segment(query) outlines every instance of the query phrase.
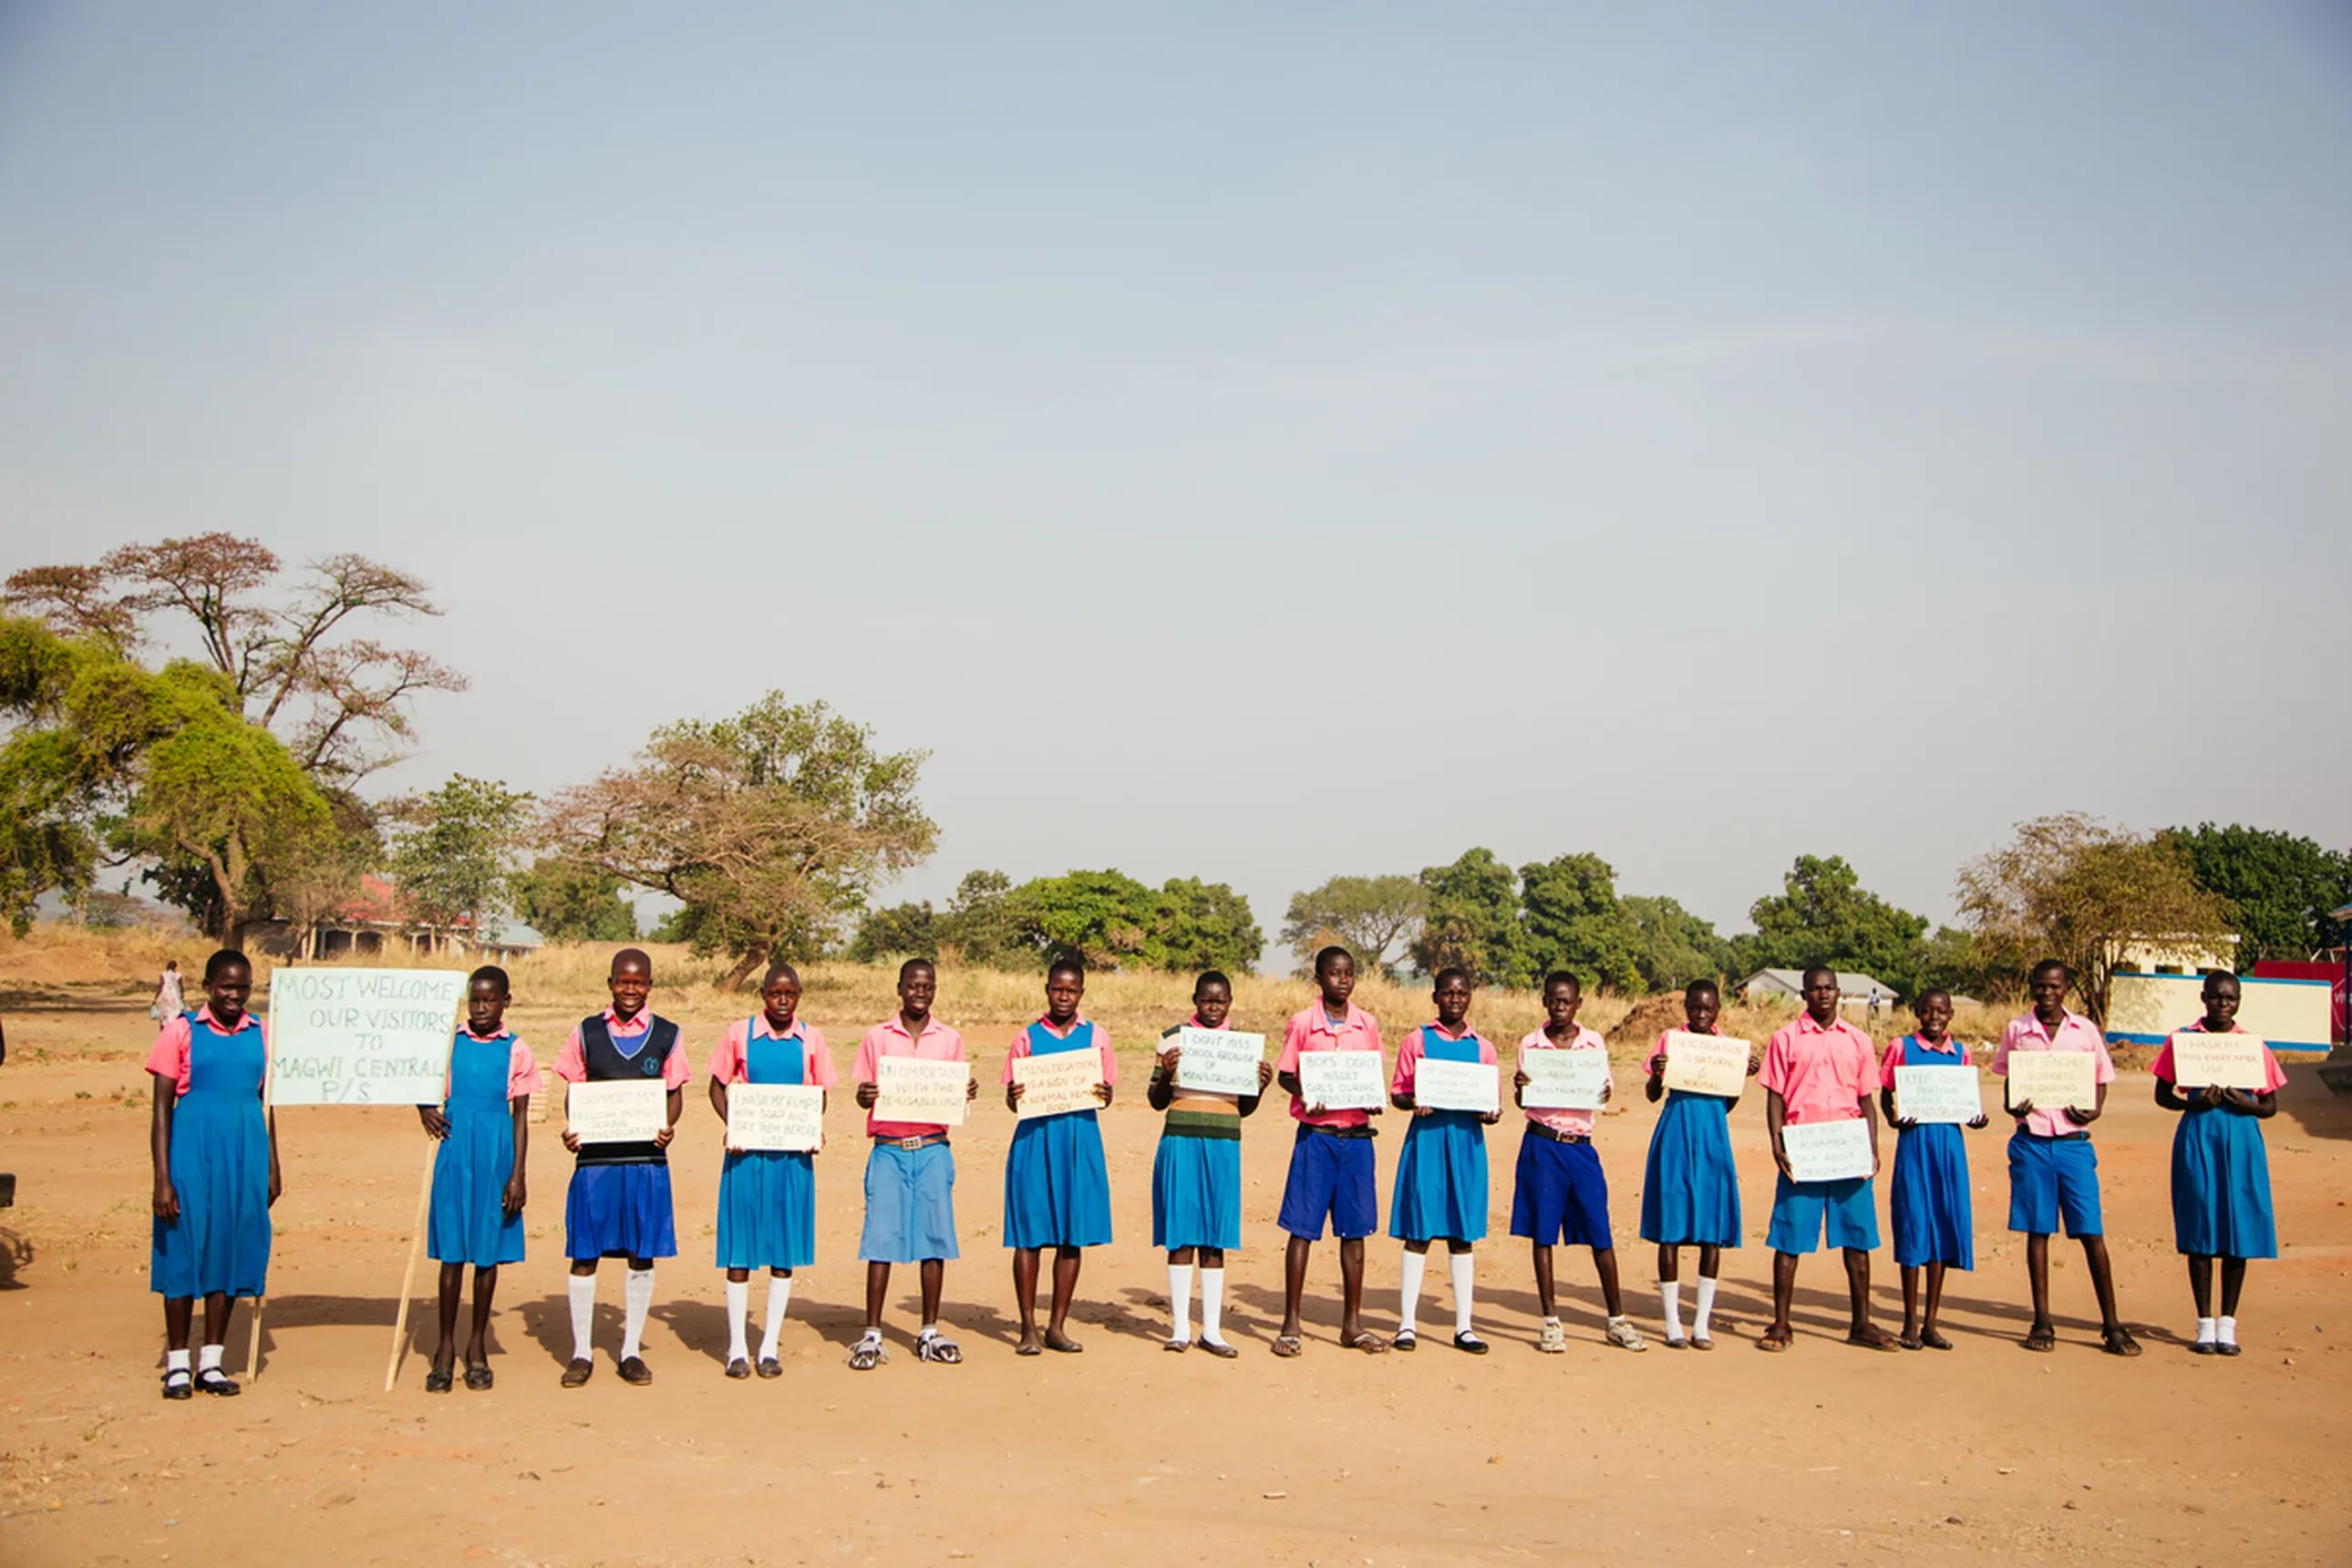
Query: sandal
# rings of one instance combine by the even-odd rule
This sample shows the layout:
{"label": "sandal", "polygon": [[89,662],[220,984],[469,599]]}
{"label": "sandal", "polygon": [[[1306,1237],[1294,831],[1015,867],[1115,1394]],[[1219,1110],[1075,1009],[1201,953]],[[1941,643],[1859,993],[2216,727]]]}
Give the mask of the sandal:
{"label": "sandal", "polygon": [[1276,1337],[1272,1342],[1271,1353],[1277,1358],[1287,1359],[1298,1357],[1302,1352],[1302,1344],[1300,1336],[1294,1334],[1282,1334]]}
{"label": "sandal", "polygon": [[573,1358],[567,1365],[561,1378],[561,1386],[566,1389],[573,1389],[584,1385],[592,1377],[594,1370],[593,1362],[586,1358]]}
{"label": "sandal", "polygon": [[1065,1333],[1049,1330],[1045,1338],[1045,1348],[1058,1353],[1083,1353],[1083,1345]]}
{"label": "sandal", "polygon": [[1417,1350],[1417,1331],[1411,1330],[1402,1330],[1396,1334],[1391,1342],[1392,1348],[1398,1352],[1410,1353]]}
{"label": "sandal", "polygon": [[1789,1326],[1775,1324],[1768,1327],[1758,1342],[1759,1350],[1779,1354],[1788,1350],[1792,1342],[1792,1331]]}
{"label": "sandal", "polygon": [[1925,1348],[1940,1351],[1951,1351],[1954,1344],[1935,1327],[1927,1327],[1923,1329],[1919,1336],[1920,1342]]}
{"label": "sandal", "polygon": [[960,1364],[963,1359],[959,1346],[936,1329],[918,1336],[916,1352],[919,1361],[947,1364]]}
{"label": "sandal", "polygon": [[2048,1353],[2054,1350],[2056,1342],[2054,1326],[2046,1322],[2036,1322],[2031,1326],[2022,1342],[2027,1350],[2039,1353]]}
{"label": "sandal", "polygon": [[1918,1351],[1925,1348],[1923,1340],[1917,1332],[1907,1332],[1899,1336],[1896,1342],[1900,1348],[1906,1351]]}
{"label": "sandal", "polygon": [[1016,1344],[1014,1352],[1017,1356],[1028,1358],[1040,1356],[1043,1352],[1042,1345],[1034,1340],[1024,1340]]}
{"label": "sandal", "polygon": [[430,1368],[425,1382],[425,1391],[430,1394],[442,1394],[449,1392],[454,1387],[454,1378],[452,1371],[438,1367]]}
{"label": "sandal", "polygon": [[467,1365],[464,1374],[464,1384],[471,1391],[488,1391],[494,1385],[494,1376],[490,1367],[483,1363]]}
{"label": "sandal", "polygon": [[1848,1344],[1875,1352],[1894,1353],[1901,1348],[1897,1340],[1874,1325],[1871,1325],[1862,1331],[1849,1332],[1845,1339]]}
{"label": "sandal", "polygon": [[1454,1347],[1460,1351],[1476,1355],[1489,1354],[1490,1346],[1473,1332],[1465,1331],[1454,1335],[1453,1339]]}
{"label": "sandal", "polygon": [[852,1370],[869,1371],[888,1359],[888,1352],[877,1332],[862,1337],[848,1352],[847,1363]]}
{"label": "sandal", "polygon": [[1359,1333],[1350,1343],[1350,1347],[1369,1354],[1383,1354],[1391,1348],[1389,1343],[1375,1333],[1366,1331]]}
{"label": "sandal", "polygon": [[[2124,1326],[2118,1325],[2102,1331],[2103,1347],[2106,1353],[2121,1357],[2135,1357],[2142,1354],[2142,1348]],[[2235,1346],[2223,1350],[2224,1354],[2234,1353]]]}
{"label": "sandal", "polygon": [[1205,1352],[1221,1359],[1236,1359],[1240,1353],[1237,1348],[1224,1342],[1204,1339],[1200,1342],[1201,1347]]}
{"label": "sandal", "polygon": [[163,1397],[167,1400],[183,1401],[193,1398],[192,1373],[185,1368],[174,1368],[166,1372],[163,1380]]}

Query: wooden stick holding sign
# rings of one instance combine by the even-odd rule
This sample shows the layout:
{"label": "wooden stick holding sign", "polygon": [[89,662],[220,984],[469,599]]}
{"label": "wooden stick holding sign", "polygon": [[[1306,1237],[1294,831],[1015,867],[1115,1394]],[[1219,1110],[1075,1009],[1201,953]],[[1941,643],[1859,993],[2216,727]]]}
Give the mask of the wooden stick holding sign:
{"label": "wooden stick holding sign", "polygon": [[383,1387],[386,1393],[394,1388],[406,1343],[405,1323],[414,1290],[415,1279],[425,1247],[428,1226],[432,1184],[439,1146],[436,1141],[428,1140],[412,1241],[395,1316],[394,1337]]}

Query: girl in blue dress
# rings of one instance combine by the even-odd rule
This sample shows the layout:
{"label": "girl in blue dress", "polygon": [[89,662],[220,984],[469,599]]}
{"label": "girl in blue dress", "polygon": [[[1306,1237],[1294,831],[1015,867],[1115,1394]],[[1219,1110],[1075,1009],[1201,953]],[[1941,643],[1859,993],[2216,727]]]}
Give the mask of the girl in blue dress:
{"label": "girl in blue dress", "polygon": [[[1639,1237],[1658,1246],[1657,1270],[1667,1347],[1711,1351],[1711,1313],[1719,1279],[1721,1248],[1740,1247],[1742,1216],[1737,1172],[1727,1122],[1732,1099],[1664,1088],[1667,1036],[1662,1035],[1647,1061],[1644,1091],[1651,1103],[1664,1100],[1648,1150],[1641,1205]],[[1721,1008],[1719,989],[1713,980],[1697,980],[1686,985],[1684,1002],[1686,1032],[1714,1036]],[[1695,1318],[1687,1338],[1680,1316],[1679,1247],[1693,1244],[1699,1247]],[[1762,1053],[1751,1049],[1746,1069],[1750,1078],[1761,1070]]]}
{"label": "girl in blue dress", "polygon": [[[1013,1249],[1013,1273],[1023,1334],[1015,1353],[1034,1357],[1043,1348],[1073,1354],[1083,1348],[1065,1331],[1085,1247],[1108,1244],[1112,1236],[1107,1167],[1095,1109],[1022,1120],[1013,1132],[1006,1165],[1003,1230],[1005,1246]],[[1084,990],[1084,966],[1073,958],[1055,961],[1046,977],[1046,1013],[1014,1038],[1003,1072],[1006,1105],[1017,1114],[1025,1087],[1015,1080],[1015,1062],[1026,1058],[1091,1048],[1098,1055],[1100,1079],[1094,1091],[1100,1107],[1110,1105],[1117,1076],[1116,1062],[1106,1031],[1077,1015]],[[1055,1249],[1050,1316],[1041,1341],[1035,1320],[1035,1299],[1042,1248]]]}
{"label": "girl in blue dress", "polygon": [[[814,1262],[814,1193],[812,1152],[793,1150],[745,1150],[730,1146],[724,1158],[718,1205],[716,1261],[725,1270],[730,1342],[725,1375],[737,1379],[781,1377],[780,1338],[796,1269]],[[773,1084],[832,1088],[836,1079],[823,1033],[795,1018],[803,989],[797,972],[788,963],[770,967],[762,984],[763,1013],[732,1025],[709,1063],[709,1097],[723,1123],[730,1116],[730,1087],[738,1084]],[[769,1272],[763,1338],[755,1364],[750,1356],[747,1326],[751,1272],[762,1268]]]}
{"label": "girl in blue dress", "polygon": [[[1938,986],[1922,993],[1914,1007],[1918,1022],[1916,1033],[1889,1043],[1881,1059],[1881,1112],[1899,1131],[1890,1197],[1895,1258],[1901,1270],[1906,1319],[1897,1343],[1906,1350],[1954,1348],[1936,1325],[1948,1267],[1973,1269],[1973,1223],[1968,1158],[1958,1123],[1923,1124],[1898,1117],[1896,1068],[1937,1067],[1973,1071],[1965,1046],[1948,1035],[1954,1009],[1949,993]],[[1980,1114],[1964,1124],[1974,1131],[1987,1127],[1990,1117]],[[1920,1288],[1924,1269],[1926,1290],[1923,1313]]]}
{"label": "girl in blue dress", "polygon": [[1499,1099],[1494,1113],[1421,1108],[1415,1095],[1418,1064],[1425,1059],[1496,1066],[1495,1047],[1465,1024],[1472,994],[1466,971],[1449,967],[1437,974],[1433,994],[1437,1020],[1411,1032],[1401,1044],[1390,1096],[1394,1108],[1411,1112],[1395,1176],[1390,1232],[1406,1244],[1401,1265],[1400,1329],[1392,1342],[1395,1350],[1410,1352],[1417,1347],[1417,1313],[1430,1241],[1442,1237],[1447,1244],[1455,1311],[1454,1348],[1483,1355],[1490,1348],[1473,1330],[1474,1244],[1488,1233],[1489,1176],[1484,1129],[1500,1120]]}
{"label": "girl in blue dress", "polygon": [[427,1253],[439,1262],[438,1343],[425,1382],[427,1393],[448,1392],[456,1367],[456,1334],[467,1265],[474,1268],[474,1307],[466,1354],[465,1384],[470,1390],[489,1390],[494,1380],[487,1360],[488,1330],[499,1265],[523,1260],[529,1105],[541,1080],[536,1062],[522,1040],[502,1023],[510,997],[509,976],[498,966],[482,966],[468,978],[467,1026],[454,1036],[444,1105],[417,1107],[425,1133],[438,1141],[430,1194]]}
{"label": "girl in blue dress", "polygon": [[[264,1294],[271,1241],[269,1209],[283,1190],[273,1118],[262,1103],[268,1059],[265,1026],[245,1010],[253,982],[250,965],[243,954],[224,950],[214,954],[205,968],[205,1006],[167,1021],[145,1066],[154,1079],[150,1145],[153,1177],[151,1289],[164,1298],[168,1352],[163,1391],[165,1399],[186,1400],[195,1389],[224,1397],[242,1392],[220,1369],[233,1299]],[[202,1353],[192,1375],[189,1348],[194,1298],[205,1300]]]}

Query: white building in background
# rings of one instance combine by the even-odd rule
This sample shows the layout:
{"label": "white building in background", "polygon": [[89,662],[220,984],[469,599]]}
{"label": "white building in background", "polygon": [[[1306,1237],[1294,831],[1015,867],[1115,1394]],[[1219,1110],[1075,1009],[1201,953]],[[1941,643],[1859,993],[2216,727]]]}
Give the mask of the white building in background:
{"label": "white building in background", "polygon": [[[1798,969],[1767,968],[1755,972],[1734,988],[1752,1004],[1769,999],[1781,998],[1802,1003],[1802,971]],[[1882,1006],[1891,1008],[1898,999],[1895,988],[1866,974],[1849,972],[1835,972],[1841,993],[1840,1008],[1864,1012],[1874,996]]]}

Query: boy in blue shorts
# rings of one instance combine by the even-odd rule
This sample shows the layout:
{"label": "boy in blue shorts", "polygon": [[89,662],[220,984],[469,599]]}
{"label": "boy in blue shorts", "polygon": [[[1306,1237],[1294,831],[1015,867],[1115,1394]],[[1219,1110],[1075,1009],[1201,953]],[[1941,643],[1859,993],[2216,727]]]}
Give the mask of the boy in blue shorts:
{"label": "boy in blue shorts", "polygon": [[1374,1149],[1369,1118],[1381,1108],[1332,1110],[1304,1100],[1298,1065],[1303,1053],[1330,1050],[1382,1051],[1379,1026],[1371,1016],[1349,1002],[1356,976],[1352,957],[1344,948],[1330,946],[1318,952],[1314,970],[1321,994],[1317,1003],[1289,1019],[1276,1079],[1291,1096],[1290,1112],[1298,1125],[1277,1224],[1286,1234],[1285,1320],[1272,1348],[1276,1357],[1296,1357],[1301,1352],[1301,1297],[1312,1244],[1322,1237],[1327,1219],[1339,1240],[1343,1286],[1342,1343],[1370,1354],[1387,1351],[1387,1341],[1364,1330],[1360,1322],[1365,1238],[1378,1228]]}

